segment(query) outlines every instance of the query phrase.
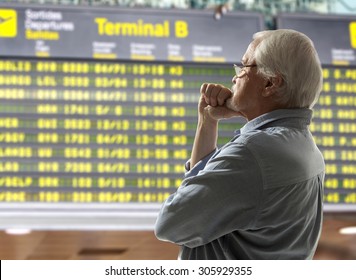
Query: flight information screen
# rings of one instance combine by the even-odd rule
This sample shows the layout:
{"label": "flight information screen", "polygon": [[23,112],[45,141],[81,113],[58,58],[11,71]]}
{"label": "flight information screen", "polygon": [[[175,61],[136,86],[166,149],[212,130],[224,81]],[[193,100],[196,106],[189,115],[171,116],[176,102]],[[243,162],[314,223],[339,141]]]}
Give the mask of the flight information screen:
{"label": "flight information screen", "polygon": [[[2,59],[0,66],[0,202],[59,202],[102,203],[135,202],[161,203],[180,185],[184,171],[184,163],[190,156],[197,120],[197,105],[201,83],[207,81],[230,86],[233,69],[230,65],[221,65],[138,62],[72,61]],[[322,151],[326,162],[325,203],[330,204],[356,204],[356,150],[356,109],[356,68],[330,66],[323,69],[324,82],[323,90],[314,111],[314,118],[310,128],[317,144]],[[245,122],[241,118],[221,122],[219,128],[219,145],[226,143]]]}
{"label": "flight information screen", "polygon": [[351,67],[324,67],[323,72],[324,79],[323,90],[314,111],[314,119],[310,127],[315,139],[315,141],[323,153],[325,159],[326,165],[325,195],[324,199],[326,203],[356,204],[356,139],[356,112],[355,108],[356,104],[356,69]]}
{"label": "flight information screen", "polygon": [[[232,64],[240,61],[254,33],[264,29],[261,14],[230,12],[217,21],[211,12],[154,10],[74,8],[3,4],[0,8],[1,27],[0,34],[0,147],[0,228],[26,225],[40,229],[56,228],[71,229],[96,228],[100,224],[102,229],[152,229],[159,206],[181,184],[186,160],[190,157],[197,121],[197,107],[200,85],[205,82],[221,83],[230,88],[234,72]],[[327,210],[356,210],[356,53],[356,20],[348,18],[305,17],[283,15],[276,20],[280,28],[292,28],[302,31],[312,38],[322,61],[324,82],[320,98],[314,109],[314,117],[310,128],[326,162],[326,171],[324,201]],[[245,125],[245,120],[238,118],[219,122],[219,146],[234,137],[234,131]]]}
{"label": "flight information screen", "polygon": [[[197,106],[200,85],[204,80],[229,86],[233,71],[232,65],[218,65],[139,63],[100,62],[32,60],[0,60],[0,175],[0,202],[162,202],[179,186],[184,172],[184,162],[189,158],[195,132],[197,117]],[[240,126],[232,122],[221,123],[221,131],[219,141],[223,143],[229,140]]]}
{"label": "flight information screen", "polygon": [[[160,205],[180,184],[184,171],[184,163],[190,156],[197,119],[197,105],[200,87],[203,82],[221,83],[230,86],[233,73],[232,63],[239,63],[254,33],[264,29],[262,14],[230,12],[219,20],[215,19],[213,11],[185,11],[179,10],[127,9],[12,4],[2,3],[0,7],[0,205],[0,228],[28,226],[39,229],[88,229],[152,229]],[[230,121],[221,124],[220,144],[229,140],[244,122],[241,118],[237,123]]]}

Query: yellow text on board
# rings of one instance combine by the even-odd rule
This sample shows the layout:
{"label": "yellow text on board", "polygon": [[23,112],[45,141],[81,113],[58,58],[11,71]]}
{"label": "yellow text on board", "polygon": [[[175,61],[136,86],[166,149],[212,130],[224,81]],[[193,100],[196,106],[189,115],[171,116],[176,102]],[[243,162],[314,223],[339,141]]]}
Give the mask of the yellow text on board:
{"label": "yellow text on board", "polygon": [[351,46],[352,48],[356,48],[356,22],[350,22],[349,27],[350,40]]}
{"label": "yellow text on board", "polygon": [[[170,22],[168,20],[158,23],[146,23],[143,19],[139,19],[135,22],[112,22],[105,18],[96,18],[95,22],[97,25],[98,34],[101,36],[129,36],[146,37],[169,38],[171,34]],[[189,34],[189,30],[187,21],[174,21],[174,36],[177,38],[186,38]]]}

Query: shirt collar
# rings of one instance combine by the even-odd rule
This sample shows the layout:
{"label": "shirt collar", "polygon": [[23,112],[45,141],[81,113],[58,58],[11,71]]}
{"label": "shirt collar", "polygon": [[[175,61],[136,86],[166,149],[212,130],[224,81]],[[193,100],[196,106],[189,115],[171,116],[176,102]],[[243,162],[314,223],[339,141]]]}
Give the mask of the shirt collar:
{"label": "shirt collar", "polygon": [[299,108],[297,109],[281,109],[269,112],[258,117],[246,123],[241,129],[241,134],[246,133],[252,130],[261,129],[262,127],[277,126],[295,127],[299,128],[304,127],[310,124],[312,117],[313,110],[305,108]]}

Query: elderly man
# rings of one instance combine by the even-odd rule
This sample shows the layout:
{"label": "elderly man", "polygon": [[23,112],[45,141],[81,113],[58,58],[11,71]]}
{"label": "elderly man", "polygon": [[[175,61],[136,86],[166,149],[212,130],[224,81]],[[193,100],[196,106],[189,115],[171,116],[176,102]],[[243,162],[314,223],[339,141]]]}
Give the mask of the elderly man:
{"label": "elderly man", "polygon": [[[322,71],[318,56],[311,40],[303,34],[292,30],[275,30],[256,33],[241,61],[242,67],[235,66],[236,75],[232,79],[233,86],[231,90],[221,85],[205,83],[200,87],[201,96],[198,107],[198,123],[190,161],[186,165],[187,172],[181,185],[176,192],[169,197],[162,207],[156,223],[155,231],[157,238],[175,243],[181,246],[179,259],[311,259],[314,255],[321,230],[324,171],[325,167],[322,155],[314,142],[308,127],[312,117],[312,108],[320,94],[322,83]],[[219,120],[242,115],[247,122],[233,139],[221,148],[217,150],[218,124]]]}

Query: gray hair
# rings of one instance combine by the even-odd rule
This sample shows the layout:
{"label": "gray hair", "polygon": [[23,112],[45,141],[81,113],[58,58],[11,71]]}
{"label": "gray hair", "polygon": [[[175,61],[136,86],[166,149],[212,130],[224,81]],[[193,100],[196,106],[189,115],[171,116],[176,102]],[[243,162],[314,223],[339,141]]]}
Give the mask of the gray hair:
{"label": "gray hair", "polygon": [[258,68],[259,74],[266,78],[272,78],[279,75],[283,78],[283,83],[277,93],[278,101],[289,108],[312,108],[317,101],[322,87],[323,78],[322,77],[322,70],[318,55],[310,38],[304,34],[293,30],[283,29],[276,30],[262,31],[254,34],[253,39],[260,41],[255,50],[254,58]]}

